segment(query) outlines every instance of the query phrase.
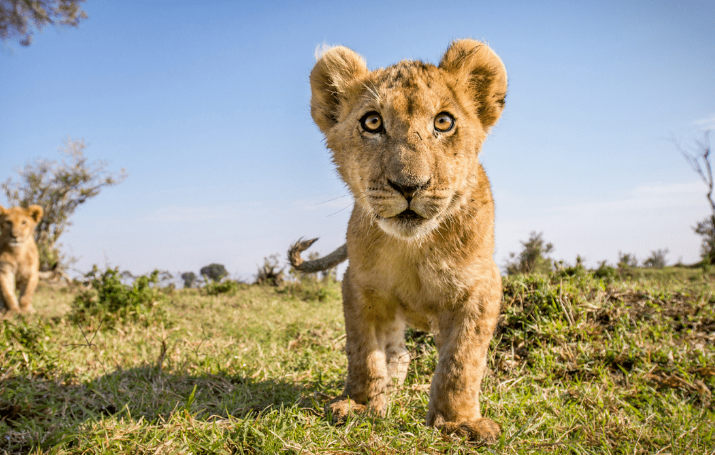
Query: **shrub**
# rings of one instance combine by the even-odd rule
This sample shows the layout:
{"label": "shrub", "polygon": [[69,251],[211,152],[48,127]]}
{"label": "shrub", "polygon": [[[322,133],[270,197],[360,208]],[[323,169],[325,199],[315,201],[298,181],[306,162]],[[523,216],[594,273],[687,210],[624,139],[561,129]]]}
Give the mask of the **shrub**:
{"label": "shrub", "polygon": [[548,274],[552,269],[552,259],[545,256],[553,250],[553,244],[544,242],[543,233],[531,232],[529,239],[525,242],[521,242],[524,248],[520,254],[510,253],[510,258],[507,262],[506,267],[506,271],[508,275],[519,274],[541,273]]}
{"label": "shrub", "polygon": [[155,270],[148,276],[143,275],[136,277],[131,285],[122,284],[123,274],[119,272],[118,268],[109,268],[102,272],[95,266],[86,276],[89,280],[89,289],[77,295],[72,304],[71,319],[78,322],[85,322],[93,318],[99,318],[101,322],[111,325],[118,320],[129,320],[134,321],[146,316],[163,297],[157,286],[160,272]]}
{"label": "shrub", "polygon": [[669,251],[666,247],[666,249],[660,249],[651,252],[651,256],[646,259],[643,263],[643,266],[649,268],[655,268],[659,269],[666,266],[666,261],[665,257]]}
{"label": "shrub", "polygon": [[556,273],[560,276],[583,276],[588,272],[583,264],[583,258],[579,255],[577,255],[574,266],[564,265],[563,261],[559,261],[557,264],[557,268]]}
{"label": "shrub", "polygon": [[620,269],[625,269],[636,268],[638,265],[637,257],[633,254],[618,252],[618,260],[617,267]]}
{"label": "shrub", "polygon": [[613,280],[618,278],[618,270],[611,266],[607,265],[606,260],[600,262],[599,266],[593,273],[595,277],[604,279],[605,280]]}

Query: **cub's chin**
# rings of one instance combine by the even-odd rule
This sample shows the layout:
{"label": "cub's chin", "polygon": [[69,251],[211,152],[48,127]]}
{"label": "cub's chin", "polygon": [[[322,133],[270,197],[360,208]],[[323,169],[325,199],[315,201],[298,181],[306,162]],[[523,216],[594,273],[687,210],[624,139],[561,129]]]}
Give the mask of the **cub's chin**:
{"label": "cub's chin", "polygon": [[404,240],[418,240],[423,238],[438,226],[438,222],[436,218],[424,218],[409,208],[396,215],[391,217],[378,217],[377,222],[379,226],[383,231],[392,236]]}

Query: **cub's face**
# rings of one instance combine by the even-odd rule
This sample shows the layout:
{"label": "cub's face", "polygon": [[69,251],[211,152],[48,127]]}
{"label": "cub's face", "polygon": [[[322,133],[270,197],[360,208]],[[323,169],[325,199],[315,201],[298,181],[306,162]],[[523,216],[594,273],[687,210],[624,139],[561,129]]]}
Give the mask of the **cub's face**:
{"label": "cub's face", "polygon": [[12,247],[20,247],[33,238],[35,227],[42,217],[44,211],[40,206],[32,205],[28,208],[16,207],[6,209],[0,206],[0,238],[7,244]]}
{"label": "cub's face", "polygon": [[387,233],[402,239],[417,239],[427,234],[466,202],[471,187],[477,184],[478,153],[489,129],[500,116],[506,90],[506,73],[500,60],[489,48],[475,41],[466,40],[453,43],[438,67],[417,61],[404,61],[385,69],[368,71],[362,58],[348,49],[340,47],[329,50],[322,56],[311,73],[312,100],[311,105],[313,118],[324,133],[340,174],[352,192],[356,202]]}

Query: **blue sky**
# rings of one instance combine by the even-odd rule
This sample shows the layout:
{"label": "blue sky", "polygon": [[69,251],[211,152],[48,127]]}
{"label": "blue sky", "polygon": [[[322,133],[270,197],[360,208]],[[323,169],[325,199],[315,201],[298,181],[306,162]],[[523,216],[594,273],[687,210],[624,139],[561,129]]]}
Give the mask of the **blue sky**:
{"label": "blue sky", "polygon": [[79,258],[78,270],[106,264],[141,274],[155,268],[173,271],[194,271],[211,262],[223,263],[235,277],[250,279],[265,256],[283,252],[299,236],[320,236],[316,248],[325,254],[343,242],[352,200],[331,166],[321,135],[310,119],[308,75],[314,63],[314,48],[324,43],[345,45],[364,55],[370,68],[384,67],[407,57],[437,63],[451,39],[469,37],[487,41],[503,60],[510,76],[505,113],[485,145],[482,160],[492,182],[496,204],[496,260],[500,264],[535,230],[555,245],[554,257],[571,263],[579,253],[593,266],[600,260],[615,261],[619,251],[634,253],[643,260],[654,249],[669,248],[668,262],[694,262],[699,257],[699,240],[691,227],[709,213],[704,186],[676,150],[673,139],[686,143],[700,136],[701,129],[715,126],[715,2],[710,1],[496,2],[346,2],[110,1],[88,0],[85,9],[90,17],[76,29],[45,29],[28,49],[9,42],[0,51],[0,180],[4,181],[27,162],[37,157],[54,158],[65,137],[86,139],[90,158],[108,160],[110,169],[126,168],[129,178],[78,209],[72,229],[60,240],[66,252]]}

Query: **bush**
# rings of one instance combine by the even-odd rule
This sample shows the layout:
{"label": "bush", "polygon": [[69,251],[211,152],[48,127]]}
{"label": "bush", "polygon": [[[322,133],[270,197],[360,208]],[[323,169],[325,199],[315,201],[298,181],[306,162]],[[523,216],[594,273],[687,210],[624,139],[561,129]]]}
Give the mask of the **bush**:
{"label": "bush", "polygon": [[633,254],[618,252],[618,260],[617,267],[620,269],[625,269],[636,268],[638,265],[637,257]]}
{"label": "bush", "polygon": [[594,276],[606,280],[613,280],[619,277],[617,269],[611,266],[607,265],[605,260],[600,263],[598,268],[593,272]]}
{"label": "bush", "polygon": [[564,265],[563,261],[559,261],[556,265],[557,270],[556,271],[557,275],[565,277],[568,276],[583,276],[588,272],[583,264],[583,258],[579,255],[577,255],[574,266]]}
{"label": "bush", "polygon": [[646,259],[643,263],[643,266],[649,268],[655,268],[659,269],[666,266],[666,261],[665,257],[669,251],[666,247],[666,249],[661,249],[651,252],[651,256]]}
{"label": "bush", "polygon": [[552,271],[552,259],[545,256],[553,250],[553,244],[544,242],[543,233],[531,232],[529,239],[525,242],[521,242],[524,248],[520,254],[510,253],[510,258],[507,262],[506,267],[506,272],[510,275],[519,274],[542,273],[547,274]]}
{"label": "bush", "polygon": [[118,320],[128,320],[135,321],[147,316],[164,297],[158,286],[160,272],[155,270],[148,276],[143,275],[136,277],[131,285],[123,284],[121,280],[124,275],[116,268],[109,268],[102,272],[95,266],[86,276],[89,280],[89,289],[79,294],[72,303],[71,319],[77,322],[86,322],[91,319],[98,318],[101,322],[111,325]]}

